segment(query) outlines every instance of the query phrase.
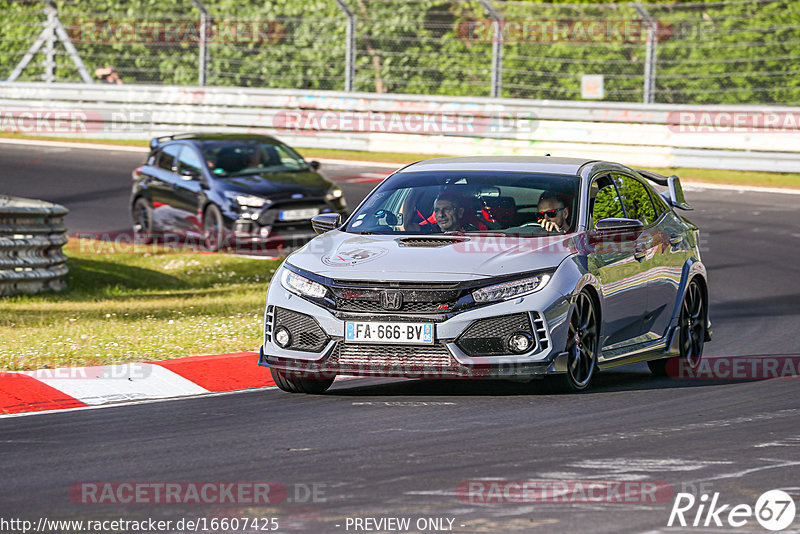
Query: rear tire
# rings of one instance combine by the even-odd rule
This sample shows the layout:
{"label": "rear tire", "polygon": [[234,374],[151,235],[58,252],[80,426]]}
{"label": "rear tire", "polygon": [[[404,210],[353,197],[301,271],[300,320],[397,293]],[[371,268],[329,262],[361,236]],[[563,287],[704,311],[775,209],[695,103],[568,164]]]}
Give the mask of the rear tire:
{"label": "rear tire", "polygon": [[680,355],[671,358],[648,361],[648,367],[655,376],[663,377],[668,375],[667,368],[675,366],[676,376],[680,373],[680,369],[694,371],[699,367],[702,357],[704,347],[707,321],[707,313],[703,291],[698,281],[692,280],[687,289],[681,306],[678,324]]}
{"label": "rear tire", "polygon": [[322,378],[318,379],[312,378],[289,378],[285,372],[272,368],[270,370],[274,381],[278,388],[286,392],[293,393],[322,394],[333,384],[335,378]]}

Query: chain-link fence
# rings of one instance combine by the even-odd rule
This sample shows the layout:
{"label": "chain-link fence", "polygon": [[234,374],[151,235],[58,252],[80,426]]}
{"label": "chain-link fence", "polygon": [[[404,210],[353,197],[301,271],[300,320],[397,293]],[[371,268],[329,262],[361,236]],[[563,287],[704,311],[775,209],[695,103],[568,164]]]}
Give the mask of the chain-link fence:
{"label": "chain-link fence", "polygon": [[[364,91],[368,92],[570,100],[592,98],[610,101],[694,104],[800,103],[800,69],[793,67],[800,58],[800,0],[740,0],[694,3],[540,3],[485,0],[147,0],[0,1],[0,78],[24,81],[82,81],[80,64],[95,81],[134,83]],[[20,66],[37,42],[41,43],[23,70]]]}

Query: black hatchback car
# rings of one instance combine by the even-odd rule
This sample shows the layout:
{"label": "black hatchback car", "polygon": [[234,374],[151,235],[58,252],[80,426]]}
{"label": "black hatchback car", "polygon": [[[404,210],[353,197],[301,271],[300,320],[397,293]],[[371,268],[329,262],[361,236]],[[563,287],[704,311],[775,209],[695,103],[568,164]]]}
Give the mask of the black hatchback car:
{"label": "black hatchback car", "polygon": [[307,162],[291,147],[272,137],[252,134],[184,134],[155,138],[150,143],[151,151],[146,162],[132,171],[133,185],[130,204],[135,238],[142,243],[168,235],[178,235],[198,240],[210,251],[234,245],[302,242],[314,236],[310,218],[322,213],[338,213],[345,217],[347,207],[340,188],[322,177],[317,171],[320,165],[315,161]]}

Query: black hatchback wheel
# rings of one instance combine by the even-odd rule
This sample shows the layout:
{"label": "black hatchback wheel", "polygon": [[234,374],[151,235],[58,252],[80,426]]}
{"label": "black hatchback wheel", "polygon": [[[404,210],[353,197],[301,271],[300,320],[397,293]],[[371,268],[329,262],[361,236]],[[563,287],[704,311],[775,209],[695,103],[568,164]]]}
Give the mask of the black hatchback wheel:
{"label": "black hatchback wheel", "polygon": [[[678,366],[684,370],[694,371],[698,368],[702,359],[705,340],[706,318],[706,310],[704,294],[698,281],[692,280],[687,289],[681,307],[678,324],[678,328],[680,355],[675,358],[657,360],[648,362],[651,372],[657,376],[667,376],[668,361],[677,359]],[[681,372],[676,367],[676,373]]]}
{"label": "black hatchback wheel", "polygon": [[566,373],[553,377],[558,390],[577,392],[586,390],[590,384],[597,367],[597,352],[599,336],[599,329],[598,318],[592,298],[585,292],[581,292],[577,297],[570,321],[566,349],[568,356]]}
{"label": "black hatchback wheel", "polygon": [[147,244],[151,243],[154,238],[153,217],[150,205],[145,198],[138,198],[135,202],[132,209],[132,213],[133,233],[135,242]]}
{"label": "black hatchback wheel", "polygon": [[218,208],[214,205],[210,205],[206,210],[203,217],[203,229],[204,245],[207,251],[218,251],[222,246],[224,231],[223,221],[222,216]]}

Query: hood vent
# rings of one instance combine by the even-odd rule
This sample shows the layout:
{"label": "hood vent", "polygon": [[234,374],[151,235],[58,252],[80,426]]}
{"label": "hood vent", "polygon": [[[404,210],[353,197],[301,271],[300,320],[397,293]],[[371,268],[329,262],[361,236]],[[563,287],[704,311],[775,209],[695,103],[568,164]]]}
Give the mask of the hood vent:
{"label": "hood vent", "polygon": [[434,248],[469,241],[469,238],[457,237],[443,237],[439,238],[435,237],[410,237],[406,238],[402,238],[397,240],[401,247],[421,247]]}

